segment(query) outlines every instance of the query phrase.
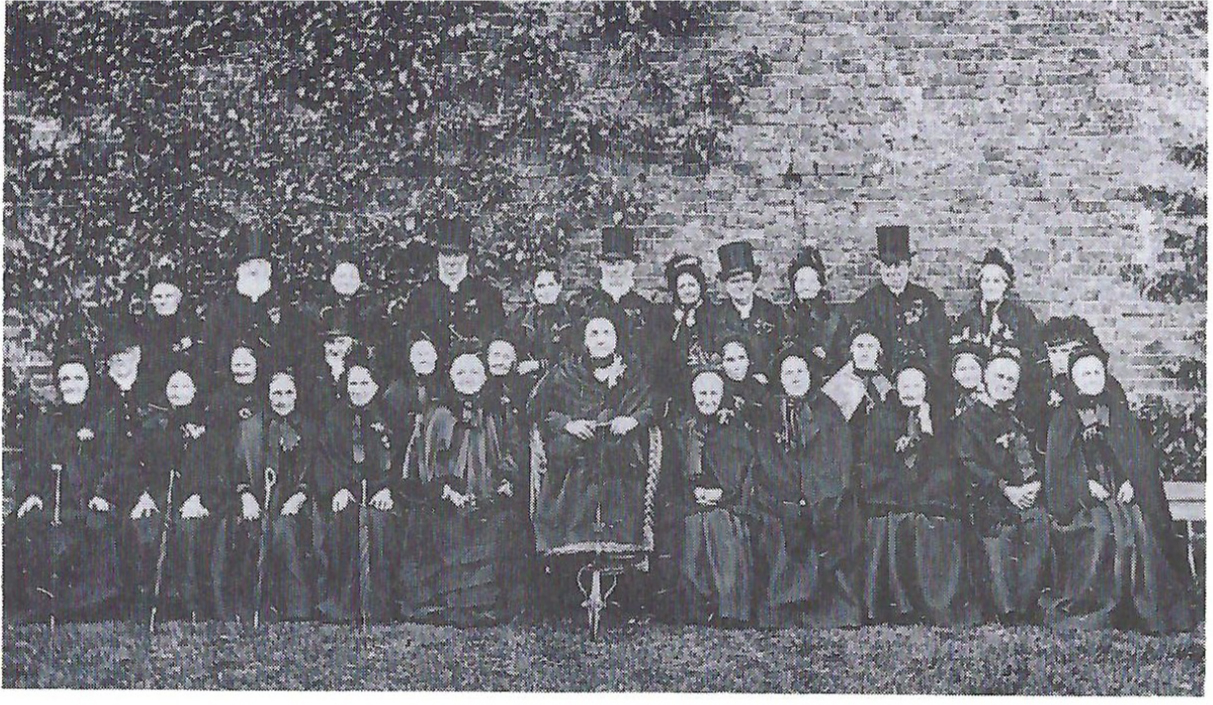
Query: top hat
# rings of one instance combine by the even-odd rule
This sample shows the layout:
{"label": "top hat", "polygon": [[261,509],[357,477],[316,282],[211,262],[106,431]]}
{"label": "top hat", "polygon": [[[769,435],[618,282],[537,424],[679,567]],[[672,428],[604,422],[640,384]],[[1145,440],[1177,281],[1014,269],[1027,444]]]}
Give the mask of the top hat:
{"label": "top hat", "polygon": [[701,289],[706,289],[706,277],[702,267],[702,260],[699,256],[684,254],[676,254],[666,261],[665,274],[668,290],[676,291],[678,278],[684,273],[689,273],[699,282]]}
{"label": "top hat", "polygon": [[811,267],[818,272],[820,282],[824,287],[826,280],[826,270],[824,261],[818,249],[811,245],[806,245],[798,251],[787,269],[787,277],[790,285],[794,285],[795,277],[799,270],[805,267]]}
{"label": "top hat", "polygon": [[723,244],[717,250],[717,254],[721,267],[719,278],[724,281],[737,274],[748,271],[753,273],[755,279],[761,274],[761,268],[755,261],[752,242],[743,240]]}
{"label": "top hat", "polygon": [[1001,248],[993,247],[987,250],[984,257],[979,264],[979,268],[991,264],[1002,268],[1007,274],[1009,280],[1014,281],[1014,269],[1012,264],[1006,259],[1006,255]]}
{"label": "top hat", "polygon": [[909,228],[905,225],[876,226],[877,242],[877,252],[879,260],[888,264],[910,260],[913,254],[910,248],[909,239]]}
{"label": "top hat", "polygon": [[465,254],[470,252],[472,244],[472,224],[464,218],[457,216],[452,216],[439,219],[433,226],[433,239],[438,252],[444,254]]}
{"label": "top hat", "polygon": [[270,255],[270,234],[265,224],[260,222],[238,224],[236,233],[237,245],[237,262],[243,262],[256,259],[268,259]]}
{"label": "top hat", "polygon": [[556,258],[542,252],[536,254],[527,269],[532,283],[538,275],[543,272],[550,272],[555,275],[556,281],[561,281],[563,278],[560,261]]}
{"label": "top hat", "polygon": [[603,226],[601,235],[602,247],[600,258],[607,261],[635,260],[637,256],[635,232],[632,228],[620,225]]}

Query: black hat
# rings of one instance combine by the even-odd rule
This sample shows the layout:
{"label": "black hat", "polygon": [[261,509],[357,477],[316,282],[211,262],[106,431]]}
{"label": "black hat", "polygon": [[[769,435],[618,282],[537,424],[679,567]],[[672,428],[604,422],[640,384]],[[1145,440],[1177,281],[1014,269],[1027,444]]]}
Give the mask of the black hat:
{"label": "black hat", "polygon": [[358,256],[352,243],[346,242],[342,242],[335,245],[332,250],[330,261],[330,271],[336,267],[339,263],[351,263],[361,270],[362,266],[361,257]]}
{"label": "black hat", "polygon": [[847,339],[848,344],[856,339],[860,335],[867,334],[876,338],[881,344],[883,350],[885,350],[885,342],[874,322],[864,317],[855,317],[850,323],[847,333],[848,335]]}
{"label": "black hat", "polygon": [[536,277],[542,272],[550,272],[554,274],[557,281],[563,280],[563,274],[560,261],[556,258],[543,253],[538,253],[533,258],[527,270],[532,283]]}
{"label": "black hat", "polygon": [[488,346],[477,336],[465,336],[457,334],[450,341],[449,353],[447,357],[448,361],[452,361],[460,355],[471,354],[482,358]]}
{"label": "black hat", "polygon": [[688,273],[695,277],[706,296],[706,276],[703,270],[701,258],[695,255],[677,254],[668,259],[665,266],[665,275],[668,289],[672,292],[676,291],[678,278],[684,273]]}
{"label": "black hat", "polygon": [[180,260],[168,254],[164,254],[154,260],[149,268],[147,282],[149,290],[159,283],[169,283],[182,290],[182,272]]}
{"label": "black hat", "polygon": [[370,348],[360,342],[356,341],[348,353],[345,359],[345,369],[347,373],[352,368],[356,366],[360,366],[365,368],[371,372],[372,377],[378,380],[378,371],[374,354]]}
{"label": "black hat", "polygon": [[354,336],[353,323],[347,306],[329,306],[322,309],[320,313],[320,331],[325,337]]}
{"label": "black hat", "polygon": [[1079,346],[1071,355],[1069,360],[1068,369],[1072,378],[1072,371],[1075,364],[1080,360],[1086,357],[1095,357],[1100,360],[1106,369],[1109,357],[1108,352],[1097,341],[1093,342],[1088,341]]}
{"label": "black hat", "polygon": [[1022,352],[1018,347],[1005,345],[994,345],[989,352],[988,362],[992,362],[999,359],[1007,359],[1012,360],[1022,366]]}
{"label": "black hat", "polygon": [[928,385],[932,373],[932,369],[928,357],[922,349],[917,349],[904,355],[898,365],[897,373],[899,374],[908,369],[914,369],[920,371],[928,380]]}
{"label": "black hat", "polygon": [[912,259],[913,253],[910,248],[909,237],[909,228],[905,225],[876,226],[877,242],[877,253],[880,260],[885,263],[893,263]]}
{"label": "black hat", "polygon": [[251,223],[242,223],[237,226],[235,237],[237,241],[237,262],[243,262],[256,259],[269,259],[271,247],[269,230],[265,223],[255,221]]}
{"label": "black hat", "polygon": [[472,244],[472,223],[461,216],[448,216],[435,221],[432,228],[432,235],[435,246],[440,253],[455,254],[464,254],[470,252]]}
{"label": "black hat", "polygon": [[963,354],[971,354],[983,363],[987,357],[987,348],[980,338],[972,332],[970,328],[967,327],[949,338],[949,345],[951,349],[951,356],[953,360]]}
{"label": "black hat", "polygon": [[1007,259],[1005,254],[1000,248],[994,247],[987,250],[984,257],[980,262],[979,267],[983,267],[990,264],[995,265],[1003,269],[1007,274],[1010,281],[1014,282],[1014,269],[1011,263]]}
{"label": "black hat", "polygon": [[1079,316],[1072,315],[1063,317],[1054,317],[1049,319],[1042,328],[1041,338],[1046,347],[1056,347],[1076,343],[1092,343],[1096,345],[1101,345],[1098,337],[1090,323]]}
{"label": "black hat", "polygon": [[717,250],[717,254],[721,267],[719,279],[725,281],[737,274],[747,271],[752,272],[756,279],[761,273],[761,268],[755,261],[753,246],[751,242],[743,240],[723,244]]}
{"label": "black hat", "polygon": [[603,226],[601,236],[602,248],[600,259],[609,261],[632,260],[637,259],[636,239],[635,232],[632,228],[620,225]]}
{"label": "black hat", "polygon": [[119,313],[113,316],[107,321],[103,336],[103,348],[106,358],[125,351],[141,344],[133,321],[130,316]]}
{"label": "black hat", "polygon": [[56,345],[53,363],[53,372],[57,372],[63,365],[71,363],[81,363],[92,375],[92,354],[86,341],[77,339],[65,340]]}
{"label": "black hat", "polygon": [[690,358],[690,379],[692,382],[701,375],[711,373],[722,377],[724,376],[722,356],[718,353],[708,353],[699,348]]}
{"label": "black hat", "polygon": [[799,270],[805,267],[811,267],[818,272],[820,282],[824,287],[826,280],[826,269],[822,256],[817,248],[807,244],[798,251],[787,269],[787,277],[790,286],[794,286],[795,277]]}

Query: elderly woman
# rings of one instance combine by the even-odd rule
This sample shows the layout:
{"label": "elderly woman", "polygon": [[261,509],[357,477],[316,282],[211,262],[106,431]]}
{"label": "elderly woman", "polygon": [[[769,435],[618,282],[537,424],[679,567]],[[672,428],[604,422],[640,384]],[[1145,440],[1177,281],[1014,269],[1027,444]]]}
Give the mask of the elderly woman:
{"label": "elderly woman", "polygon": [[884,403],[894,386],[885,375],[883,362],[885,358],[884,344],[874,331],[873,326],[864,319],[856,319],[852,324],[850,333],[849,358],[845,365],[822,386],[823,393],[837,404],[850,429],[853,446],[853,457],[859,457],[868,425],[868,420],[878,406]]}
{"label": "elderly woman", "polygon": [[784,342],[801,346],[810,352],[812,362],[823,378],[833,374],[847,361],[846,342],[847,324],[841,308],[831,303],[826,291],[826,268],[818,248],[806,245],[796,255],[787,270],[787,279],[793,295],[790,302],[784,307],[784,320],[782,335]]}
{"label": "elderly woman", "polygon": [[1069,367],[1075,393],[1059,408],[1049,428],[1044,497],[1053,521],[1054,575],[1053,591],[1046,605],[1046,618],[1051,624],[1084,628],[1130,627],[1153,633],[1191,630],[1195,621],[1188,602],[1187,567],[1182,546],[1175,534],[1153,443],[1123,399],[1112,391],[1103,349],[1090,346],[1075,351]]}
{"label": "elderly woman", "polygon": [[714,623],[724,626],[740,625],[750,620],[753,598],[751,543],[748,517],[752,476],[760,460],[750,435],[740,422],[720,413],[724,390],[723,378],[713,367],[706,365],[695,374],[691,383],[695,409],[686,411],[675,425],[672,440],[681,525],[679,572],[684,617],[691,623]]}
{"label": "elderly woman", "polygon": [[665,263],[666,286],[671,295],[671,302],[655,305],[648,321],[649,332],[646,338],[655,347],[651,354],[654,391],[662,397],[656,401],[663,407],[669,402],[668,416],[676,420],[690,405],[690,378],[691,360],[710,351],[712,333],[706,279],[701,259],[694,255],[676,254]]}
{"label": "elderly woman", "polygon": [[772,425],[761,443],[768,460],[760,465],[754,484],[756,561],[761,610],[759,618],[763,625],[857,626],[862,622],[861,587],[863,520],[858,503],[850,431],[834,400],[812,389],[811,354],[785,348],[777,357],[781,390],[772,407]]}
{"label": "elderly woman", "polygon": [[6,617],[18,614],[37,620],[53,613],[61,619],[76,618],[90,619],[113,616],[122,580],[118,565],[117,542],[119,502],[117,477],[114,472],[112,427],[90,390],[91,378],[85,350],[67,347],[59,352],[55,366],[59,401],[39,415],[25,444],[22,462],[12,467],[16,514],[5,518],[5,583]]}
{"label": "elderly woman", "polygon": [[901,623],[921,621],[938,625],[954,625],[975,622],[977,616],[968,598],[960,486],[950,455],[947,414],[929,404],[929,368],[924,358],[906,360],[896,379],[896,394],[870,414],[859,459],[863,501],[867,512],[866,561],[864,595],[868,621]]}
{"label": "elderly woman", "polygon": [[516,558],[521,555],[526,499],[518,463],[519,431],[511,415],[485,397],[487,373],[485,364],[476,353],[464,352],[455,356],[448,373],[452,393],[425,415],[420,470],[421,490],[431,511],[432,553],[429,558],[435,563],[435,615],[440,621],[460,625],[484,625],[508,621],[519,612],[519,584]]}
{"label": "elderly woman", "polygon": [[967,510],[972,515],[980,546],[980,568],[974,570],[975,578],[984,588],[982,598],[990,615],[1005,623],[1021,623],[1035,619],[1039,613],[1040,599],[1046,576],[1044,568],[1048,552],[1048,522],[1040,494],[1042,479],[1037,460],[1032,451],[1028,431],[1016,415],[1015,396],[1019,381],[1019,351],[1013,348],[994,348],[985,370],[986,398],[960,416],[954,439],[956,456],[967,480]]}

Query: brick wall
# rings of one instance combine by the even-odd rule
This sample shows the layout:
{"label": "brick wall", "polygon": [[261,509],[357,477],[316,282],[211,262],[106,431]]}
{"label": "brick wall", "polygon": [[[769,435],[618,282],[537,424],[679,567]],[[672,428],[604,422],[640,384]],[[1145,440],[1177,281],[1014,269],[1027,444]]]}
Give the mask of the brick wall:
{"label": "brick wall", "polygon": [[[1183,15],[1203,11],[1199,3],[1114,2],[891,3],[763,3],[732,5],[713,34],[669,46],[672,62],[696,62],[735,48],[756,46],[771,57],[773,69],[762,86],[749,91],[741,119],[729,137],[733,156],[705,174],[685,175],[653,166],[646,178],[657,194],[657,210],[643,229],[643,288],[659,288],[661,264],[674,250],[708,253],[726,239],[752,238],[764,269],[760,286],[778,301],[789,296],[781,272],[801,242],[816,242],[830,267],[830,289],[835,300],[850,301],[873,282],[874,225],[898,221],[911,224],[919,278],[942,295],[953,315],[973,298],[975,263],[990,244],[1006,247],[1019,273],[1017,288],[1041,318],[1075,311],[1089,318],[1114,356],[1112,367],[1133,396],[1157,392],[1179,395],[1157,369],[1174,356],[1191,352],[1181,337],[1204,323],[1204,306],[1147,303],[1118,275],[1122,266],[1160,252],[1161,220],[1132,197],[1137,188],[1165,170],[1170,147],[1205,140],[1206,34],[1187,31]],[[19,310],[6,311],[5,353],[18,376],[44,372],[46,358]],[[238,100],[257,54],[252,46],[220,66],[205,68],[208,100]],[[586,235],[576,242],[567,262],[576,282],[589,271],[595,239]],[[333,228],[358,229],[357,218],[328,213]],[[552,8],[552,22],[579,8]],[[21,97],[7,95],[10,111]]]}

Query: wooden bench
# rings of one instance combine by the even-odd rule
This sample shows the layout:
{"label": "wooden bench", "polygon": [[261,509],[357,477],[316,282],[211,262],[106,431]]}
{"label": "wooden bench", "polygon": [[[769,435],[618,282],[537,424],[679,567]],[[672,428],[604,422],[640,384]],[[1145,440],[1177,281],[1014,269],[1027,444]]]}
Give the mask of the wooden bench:
{"label": "wooden bench", "polygon": [[1173,520],[1184,522],[1187,530],[1187,544],[1189,567],[1192,575],[1196,576],[1195,547],[1196,532],[1194,526],[1198,522],[1205,523],[1205,483],[1189,481],[1173,481],[1164,483],[1164,489]]}

